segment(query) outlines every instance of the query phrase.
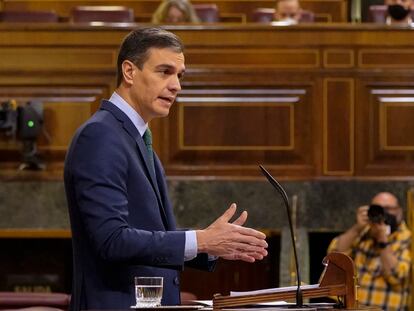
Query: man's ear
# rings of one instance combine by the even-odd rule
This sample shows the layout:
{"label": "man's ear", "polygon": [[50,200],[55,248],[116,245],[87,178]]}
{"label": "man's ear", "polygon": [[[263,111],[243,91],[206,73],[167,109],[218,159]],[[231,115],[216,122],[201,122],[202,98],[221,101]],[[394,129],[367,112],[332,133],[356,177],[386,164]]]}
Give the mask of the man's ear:
{"label": "man's ear", "polygon": [[138,68],[130,61],[129,60],[125,60],[122,64],[122,69],[123,79],[127,84],[131,85],[133,84],[133,80],[135,73],[135,72]]}

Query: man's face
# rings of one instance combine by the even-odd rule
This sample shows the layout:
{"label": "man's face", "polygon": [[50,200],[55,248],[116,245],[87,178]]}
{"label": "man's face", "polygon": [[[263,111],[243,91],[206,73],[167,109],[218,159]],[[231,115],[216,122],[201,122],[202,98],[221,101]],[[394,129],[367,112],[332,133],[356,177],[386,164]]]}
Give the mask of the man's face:
{"label": "man's face", "polygon": [[394,5],[398,4],[402,6],[406,9],[407,9],[411,8],[413,4],[413,0],[386,0],[385,3],[387,5]]}
{"label": "man's face", "polygon": [[300,18],[300,9],[299,2],[296,0],[284,0],[286,1],[281,1],[277,3],[275,15],[275,20],[280,21],[282,21],[290,18],[298,22]]}
{"label": "man's face", "polygon": [[133,106],[144,120],[148,122],[154,118],[167,116],[172,105],[178,93],[181,89],[180,80],[184,73],[185,69],[183,53],[178,53],[171,49],[166,48],[164,49],[152,48],[148,51],[149,55],[141,70],[133,64],[132,75],[132,85],[130,91],[130,95]]}
{"label": "man's face", "polygon": [[396,198],[392,195],[388,193],[381,193],[377,195],[372,199],[371,203],[374,204],[382,206],[387,213],[395,216],[397,220],[398,223],[401,222],[403,214],[402,208],[398,205],[398,202]]}

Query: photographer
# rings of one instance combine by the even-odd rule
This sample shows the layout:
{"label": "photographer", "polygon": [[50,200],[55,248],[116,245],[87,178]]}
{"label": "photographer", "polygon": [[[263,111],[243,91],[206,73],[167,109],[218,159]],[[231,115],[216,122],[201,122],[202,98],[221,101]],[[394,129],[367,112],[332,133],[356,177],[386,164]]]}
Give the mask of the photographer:
{"label": "photographer", "polygon": [[407,310],[407,298],[409,291],[411,259],[410,247],[411,241],[411,233],[403,220],[403,211],[399,204],[398,200],[393,194],[386,192],[380,192],[372,200],[370,206],[362,206],[358,208],[356,215],[356,223],[344,233],[335,238],[328,247],[328,252],[335,251],[343,252],[351,256],[355,264],[358,280],[358,300],[360,304],[380,307],[384,310]]}

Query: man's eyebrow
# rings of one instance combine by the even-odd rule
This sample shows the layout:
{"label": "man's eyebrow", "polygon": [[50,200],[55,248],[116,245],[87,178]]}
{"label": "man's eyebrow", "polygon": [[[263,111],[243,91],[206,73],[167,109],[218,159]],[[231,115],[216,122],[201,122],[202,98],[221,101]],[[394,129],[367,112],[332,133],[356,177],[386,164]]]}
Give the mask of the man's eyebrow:
{"label": "man's eyebrow", "polygon": [[[171,70],[176,70],[176,67],[172,65],[166,64],[160,64],[155,67],[157,71],[158,70],[166,70],[164,69]],[[184,69],[178,71],[179,76],[180,75],[183,75],[185,72],[185,68],[182,68]]]}
{"label": "man's eyebrow", "polygon": [[159,64],[161,65],[157,65],[156,68],[157,69],[174,69],[175,67],[171,65],[167,64]]}

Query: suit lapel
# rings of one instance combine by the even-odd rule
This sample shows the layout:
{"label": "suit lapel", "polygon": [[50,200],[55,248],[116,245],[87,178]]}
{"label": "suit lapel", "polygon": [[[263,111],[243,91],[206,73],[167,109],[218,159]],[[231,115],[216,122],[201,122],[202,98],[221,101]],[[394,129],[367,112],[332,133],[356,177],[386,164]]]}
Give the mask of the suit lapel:
{"label": "suit lapel", "polygon": [[140,134],[137,129],[129,118],[122,111],[109,101],[104,100],[102,103],[101,108],[110,112],[120,121],[121,121],[125,130],[135,141],[140,155],[145,165],[146,174],[152,186],[157,198],[160,207],[160,211],[166,228],[168,228],[168,222],[163,203],[158,186],[154,170],[151,167],[149,156],[144,142]]}

